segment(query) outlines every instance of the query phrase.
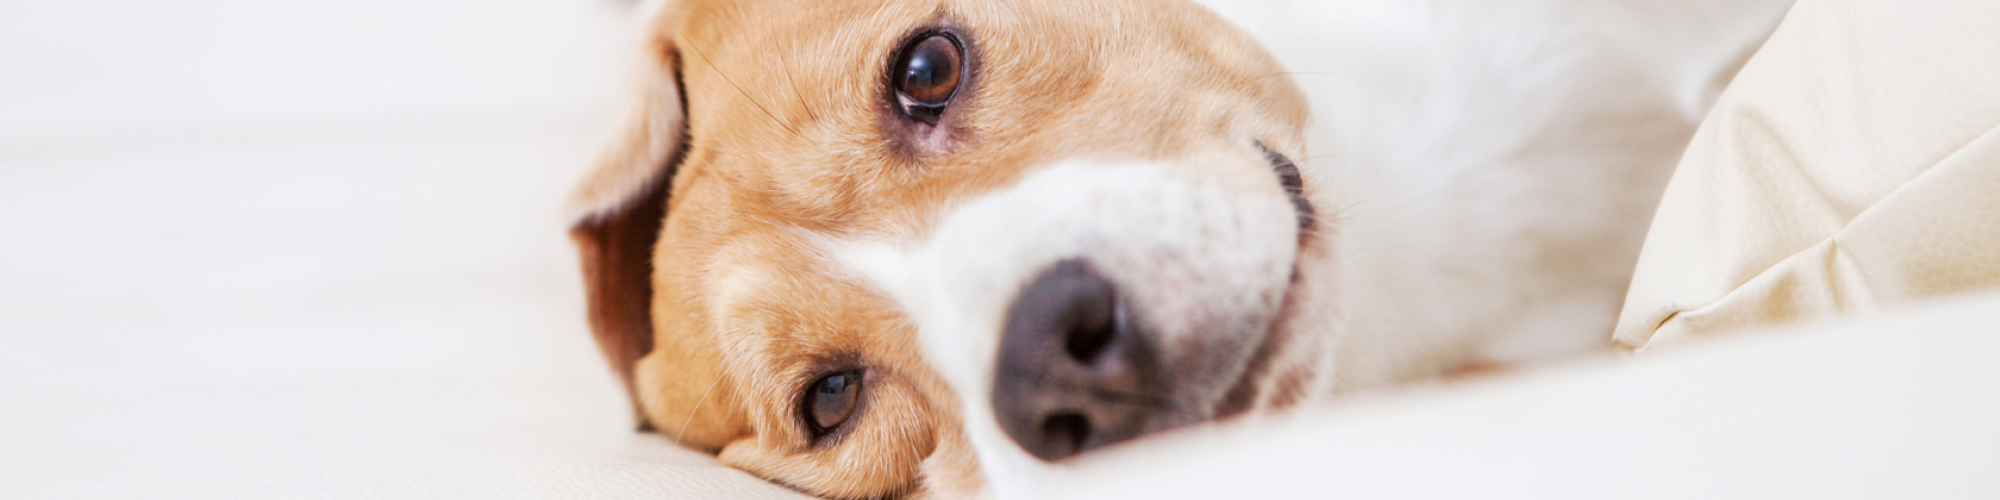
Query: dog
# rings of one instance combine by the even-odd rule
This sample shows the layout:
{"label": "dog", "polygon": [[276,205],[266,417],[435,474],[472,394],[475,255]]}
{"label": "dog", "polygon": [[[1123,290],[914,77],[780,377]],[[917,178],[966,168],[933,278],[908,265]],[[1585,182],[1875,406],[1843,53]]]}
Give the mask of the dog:
{"label": "dog", "polygon": [[1486,366],[1603,349],[1655,200],[1706,107],[1774,25],[1788,3],[1782,0],[1438,2],[1396,0],[1191,2],[1179,0],[672,0],[652,15],[631,112],[570,202],[595,338],[629,392],[641,427],[780,485],[831,498],[1030,496],[1055,483],[1073,455],[1168,429],[1306,405],[1355,390]]}

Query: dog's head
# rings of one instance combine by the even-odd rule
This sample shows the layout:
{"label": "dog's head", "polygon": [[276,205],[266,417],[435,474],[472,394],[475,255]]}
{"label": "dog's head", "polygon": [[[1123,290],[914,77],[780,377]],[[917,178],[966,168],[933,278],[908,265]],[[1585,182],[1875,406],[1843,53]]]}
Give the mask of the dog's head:
{"label": "dog's head", "polygon": [[574,236],[583,256],[596,338],[629,387],[642,422],[683,445],[714,451],[721,462],[812,493],[847,498],[978,491],[984,469],[1031,467],[1127,438],[1286,401],[1306,389],[1283,359],[1288,301],[1305,292],[1297,263],[1326,256],[1313,184],[1288,160],[1301,154],[1306,102],[1276,62],[1249,37],[1195,4],[1152,0],[1077,2],[1058,0],[835,2],[819,0],[681,0],[655,17],[635,112],[576,195]]}

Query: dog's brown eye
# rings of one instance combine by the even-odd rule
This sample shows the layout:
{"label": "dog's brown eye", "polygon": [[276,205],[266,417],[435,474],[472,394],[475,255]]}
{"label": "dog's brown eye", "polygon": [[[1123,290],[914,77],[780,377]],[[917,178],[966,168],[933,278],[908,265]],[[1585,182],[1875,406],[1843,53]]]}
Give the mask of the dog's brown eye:
{"label": "dog's brown eye", "polygon": [[945,34],[933,34],[922,37],[904,49],[891,76],[898,103],[905,115],[934,124],[960,85],[963,57],[962,50],[956,38]]}
{"label": "dog's brown eye", "polygon": [[857,371],[851,371],[831,374],[817,380],[810,385],[805,398],[804,413],[815,437],[838,427],[850,417],[857,405],[861,382],[861,373]]}

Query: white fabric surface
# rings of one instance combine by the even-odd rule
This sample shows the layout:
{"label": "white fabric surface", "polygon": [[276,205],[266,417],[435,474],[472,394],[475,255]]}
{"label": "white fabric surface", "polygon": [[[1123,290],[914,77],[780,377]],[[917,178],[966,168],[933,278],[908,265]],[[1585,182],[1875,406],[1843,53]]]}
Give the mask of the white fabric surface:
{"label": "white fabric surface", "polygon": [[[9,165],[0,176],[0,276],[8,277],[0,288],[0,498],[793,498],[793,494],[652,436],[632,433],[623,398],[590,343],[556,213],[562,168],[594,143],[595,133],[531,126],[455,139],[422,133],[407,139],[302,138],[299,143],[255,148],[47,156]],[[245,175],[261,180],[238,191],[211,188],[239,183]],[[447,122],[441,130],[476,125]]]}
{"label": "white fabric surface", "polygon": [[1222,499],[1226,498],[1289,499],[1354,498],[1447,499],[1993,498],[2000,495],[2000,411],[1999,336],[1991,334],[2000,320],[2000,294],[1988,293],[1886,314],[1872,320],[1734,336],[1623,360],[1610,358],[1349,404],[1287,421],[1244,422],[1147,443],[1100,457],[1085,474],[1102,482],[1068,498]]}
{"label": "white fabric surface", "polygon": [[1847,0],[1802,0],[1726,91],[1697,134],[1667,190],[1646,243],[1615,336],[1622,348],[1638,349],[1731,330],[1808,319],[1854,316],[1936,297],[2000,286],[2000,29],[2000,2],[1985,0],[1894,2]]}

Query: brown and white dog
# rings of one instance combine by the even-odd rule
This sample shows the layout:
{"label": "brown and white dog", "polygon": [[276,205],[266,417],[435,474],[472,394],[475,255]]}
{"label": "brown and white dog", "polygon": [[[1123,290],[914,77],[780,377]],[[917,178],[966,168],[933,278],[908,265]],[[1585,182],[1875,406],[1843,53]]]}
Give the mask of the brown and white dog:
{"label": "brown and white dog", "polygon": [[627,383],[642,424],[683,445],[716,453],[721,462],[803,491],[835,498],[1020,496],[1058,481],[1067,456],[1142,435],[1234,415],[1286,408],[1351,390],[1486,365],[1603,347],[1654,201],[1707,103],[1783,12],[1786,0],[1248,1],[1203,5],[1177,0],[673,0],[653,17],[634,111],[572,204],[597,341]]}

